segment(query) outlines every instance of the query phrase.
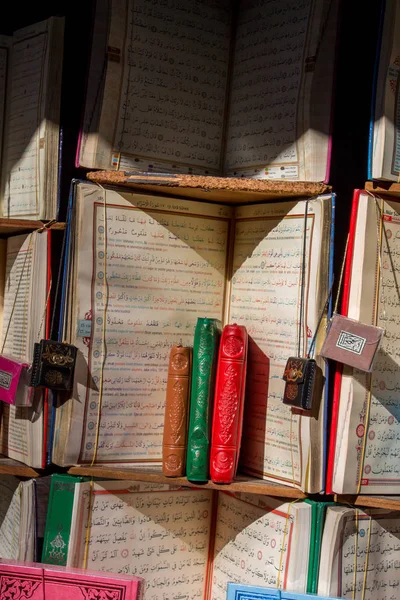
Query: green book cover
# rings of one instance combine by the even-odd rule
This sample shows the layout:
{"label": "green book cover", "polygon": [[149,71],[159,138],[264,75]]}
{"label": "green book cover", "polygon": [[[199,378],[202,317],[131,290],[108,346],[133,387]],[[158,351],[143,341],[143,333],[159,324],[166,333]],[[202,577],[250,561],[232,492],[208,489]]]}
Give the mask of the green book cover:
{"label": "green book cover", "polygon": [[309,563],[307,579],[307,587],[306,592],[312,594],[316,594],[318,586],[319,567],[320,561],[320,553],[324,526],[327,506],[335,506],[335,503],[310,500],[306,498],[305,502],[311,505],[312,513],[312,517],[310,538],[309,559]]}
{"label": "green book cover", "polygon": [[310,589],[307,589],[308,593],[317,594],[320,559],[320,555],[323,533],[327,508],[330,506],[339,506],[333,502],[316,502],[316,514],[315,533],[314,550],[313,571],[310,584]]}
{"label": "green book cover", "polygon": [[312,500],[306,499],[305,502],[311,506],[311,523],[310,540],[309,557],[309,561],[307,577],[307,583],[306,592],[311,594],[311,589],[313,585],[314,569],[315,557],[316,537],[315,539],[316,533],[318,503]]}
{"label": "green book cover", "polygon": [[71,525],[75,488],[75,484],[88,480],[84,477],[77,477],[64,474],[54,474],[51,478],[50,490],[42,556],[42,563],[66,566]]}
{"label": "green book cover", "polygon": [[192,377],[190,407],[186,472],[188,480],[196,482],[206,482],[209,477],[209,456],[213,401],[214,397],[215,377],[219,343],[221,332],[221,323],[218,319],[199,318],[196,325],[194,339]]}

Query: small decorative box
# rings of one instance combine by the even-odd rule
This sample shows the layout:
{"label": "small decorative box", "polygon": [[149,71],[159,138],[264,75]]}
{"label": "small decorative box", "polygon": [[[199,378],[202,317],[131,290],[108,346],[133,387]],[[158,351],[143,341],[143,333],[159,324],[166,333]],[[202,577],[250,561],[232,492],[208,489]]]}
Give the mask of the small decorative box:
{"label": "small decorative box", "polygon": [[384,332],[382,328],[371,325],[367,325],[339,314],[334,314],[330,322],[326,337],[320,353],[323,357],[331,359],[361,370],[368,372],[372,371],[373,363],[381,342]]}
{"label": "small decorative box", "polygon": [[33,387],[45,387],[53,390],[66,391],[71,391],[73,386],[73,379],[76,360],[77,350],[75,346],[65,343],[58,342],[50,340],[42,340],[34,345],[34,354],[32,366],[32,372],[30,385]]}
{"label": "small decorative box", "polygon": [[317,364],[315,360],[308,358],[290,357],[287,362],[283,377],[285,384],[283,403],[307,411],[311,410],[312,406],[314,387],[317,371]]}

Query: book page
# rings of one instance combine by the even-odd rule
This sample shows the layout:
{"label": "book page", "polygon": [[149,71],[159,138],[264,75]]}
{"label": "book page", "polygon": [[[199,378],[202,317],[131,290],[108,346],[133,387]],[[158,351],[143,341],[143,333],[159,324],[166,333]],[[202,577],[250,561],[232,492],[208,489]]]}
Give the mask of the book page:
{"label": "book page", "polygon": [[378,79],[375,92],[376,98],[373,149],[373,177],[389,179],[397,182],[400,174],[400,45],[399,41],[400,29],[400,4],[398,0],[393,0],[385,4],[385,23],[383,33]]}
{"label": "book page", "polygon": [[[196,1],[170,0],[161,3],[156,0],[113,0],[106,57],[99,57],[98,65],[105,61],[104,70],[98,81],[99,93],[102,97],[102,112],[96,124],[96,103],[91,91],[93,106],[86,106],[85,131],[83,135],[80,162],[84,166],[108,169],[113,168],[164,171],[191,171],[191,168],[219,172],[221,167],[223,135],[230,52],[231,6],[229,0],[205,1],[200,4]],[[104,28],[97,24],[100,33]],[[90,136],[96,136],[95,143]]]}
{"label": "book page", "polygon": [[360,510],[344,517],[341,525],[339,550],[334,559],[330,595],[351,600],[378,600],[397,599],[400,586],[400,575],[398,571],[398,559],[400,548],[400,513],[374,509],[367,513]]}
{"label": "book page", "polygon": [[[264,366],[259,373],[255,394],[247,395],[245,430],[252,433],[243,437],[241,463],[245,470],[258,476],[273,477],[287,484],[304,487],[310,443],[310,428],[315,417],[301,416],[282,403],[284,388],[283,374],[288,357],[298,356],[303,252],[305,202],[284,202],[268,205],[238,208],[236,212],[235,242],[232,275],[229,320],[246,326],[251,339],[250,350]],[[325,302],[327,293],[322,290],[321,285],[327,285],[329,228],[323,229],[330,221],[323,216],[324,211],[319,201],[311,201],[308,206],[304,297],[305,317],[302,321],[300,350],[302,357],[306,355],[314,333],[321,309]]]}
{"label": "book page", "polygon": [[[295,528],[296,513],[293,506],[265,497],[241,493],[238,498],[223,493],[219,493],[212,579],[212,600],[225,600],[229,582],[283,589],[293,589],[288,580],[289,562],[293,560],[294,544],[296,543]],[[304,574],[304,582],[297,582],[296,591],[305,591],[306,576]],[[303,536],[304,552],[308,554],[307,536]]]}
{"label": "book page", "polygon": [[[400,389],[400,358],[399,354],[400,326],[399,308],[400,237],[400,203],[388,202],[362,194],[359,201],[348,316],[367,324],[375,324],[385,331],[370,374],[358,370],[344,369],[341,386],[339,419],[336,445],[334,479],[335,491],[340,491],[341,484],[345,493],[359,493],[359,483],[363,493],[389,494],[400,492],[400,473],[398,440],[400,436],[400,415],[398,407],[398,393]],[[380,231],[380,211],[382,211],[382,228]]]}
{"label": "book page", "polygon": [[19,556],[19,541],[20,529],[21,507],[21,497],[20,493],[19,480],[15,477],[3,475],[0,479],[0,558],[18,560]]}
{"label": "book page", "polygon": [[[4,296],[3,321],[1,340],[2,351],[7,356],[11,356],[18,360],[27,361],[32,360],[27,351],[27,344],[30,302],[30,284],[32,271],[33,253],[33,238],[31,233],[30,235],[21,235],[8,238],[7,245],[6,274]],[[1,452],[10,456],[15,453],[15,458],[25,462],[28,458],[28,440],[23,422],[17,415],[26,414],[30,409],[18,408],[4,403],[2,412],[1,433]]]}
{"label": "book page", "polygon": [[[3,318],[1,337],[1,350],[5,355],[28,364],[32,361],[34,343],[39,341],[38,330],[46,305],[47,267],[47,255],[42,250],[47,246],[47,234],[32,233],[8,238],[7,250]],[[42,425],[42,393],[39,389],[35,394],[32,408],[17,408],[13,405],[4,404],[2,413],[0,447],[1,452],[14,459],[31,464],[33,460],[32,445],[35,445],[37,453],[41,453]],[[32,285],[33,273],[36,281],[36,292],[32,297]],[[41,460],[37,459],[36,466],[41,467]]]}
{"label": "book page", "polygon": [[39,215],[41,198],[45,178],[43,149],[45,130],[45,103],[46,67],[48,40],[47,22],[43,22],[19,31],[14,35],[11,53],[9,85],[7,101],[6,123],[2,169],[3,215],[17,217]]}
{"label": "book page", "polygon": [[[75,251],[77,261],[75,298],[77,336],[74,342],[84,358],[82,370],[75,373],[76,388],[70,444],[73,461],[92,462],[98,428],[97,462],[161,462],[166,386],[170,348],[175,344],[192,345],[197,318],[205,316],[222,320],[224,309],[225,277],[230,209],[216,205],[123,193],[86,184],[79,186],[78,241]],[[100,415],[99,419],[99,387],[103,362],[103,337],[106,342]],[[103,204],[106,193],[106,210]]]}
{"label": "book page", "polygon": [[[205,596],[210,529],[213,506],[213,492],[204,490],[173,490],[168,486],[115,481],[94,484],[92,493],[87,568],[97,570],[141,576],[146,580],[144,600],[163,600],[167,598],[197,599],[203,600]],[[73,521],[67,566],[83,567],[90,489],[90,483],[76,485]]]}
{"label": "book page", "polygon": [[4,123],[6,101],[7,79],[9,56],[9,50],[12,38],[7,36],[0,36],[0,163],[1,165],[2,149],[3,145]]}
{"label": "book page", "polygon": [[[323,180],[326,176],[331,97],[327,96],[323,106],[310,106],[314,95],[313,82],[316,65],[327,53],[331,59],[326,60],[325,69],[318,75],[327,76],[322,93],[332,88],[334,56],[334,41],[319,53],[321,41],[329,28],[325,28],[330,6],[329,0],[303,0],[295,2],[291,0],[253,0],[239,3],[237,28],[235,42],[224,170],[230,174],[276,179]],[[316,170],[310,170],[317,148],[309,148],[312,142],[317,143],[322,159]],[[309,130],[319,128],[311,141]],[[314,151],[308,157],[309,149]]]}

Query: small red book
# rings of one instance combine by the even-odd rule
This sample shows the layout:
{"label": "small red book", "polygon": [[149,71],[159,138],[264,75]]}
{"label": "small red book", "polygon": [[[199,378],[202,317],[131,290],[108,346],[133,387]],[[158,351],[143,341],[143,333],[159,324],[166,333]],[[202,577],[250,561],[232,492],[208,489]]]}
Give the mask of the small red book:
{"label": "small red book", "polygon": [[234,324],[225,326],[222,333],[219,351],[216,378],[210,459],[210,470],[211,480],[216,483],[223,483],[228,484],[232,482],[236,473],[239,457],[242,431],[247,363],[248,337],[245,327]]}

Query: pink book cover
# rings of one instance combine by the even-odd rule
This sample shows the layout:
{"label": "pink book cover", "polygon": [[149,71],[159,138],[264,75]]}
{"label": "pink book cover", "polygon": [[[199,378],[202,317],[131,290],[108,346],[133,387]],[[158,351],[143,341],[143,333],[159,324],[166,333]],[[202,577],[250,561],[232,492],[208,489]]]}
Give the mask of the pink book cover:
{"label": "pink book cover", "polygon": [[0,565],[0,600],[143,600],[144,580],[138,577],[62,567],[29,563],[5,561],[1,560]]}

